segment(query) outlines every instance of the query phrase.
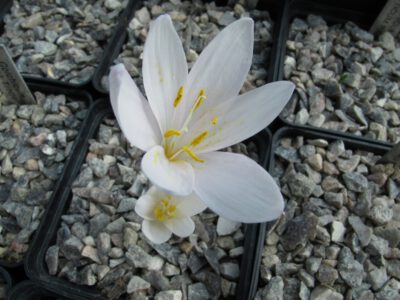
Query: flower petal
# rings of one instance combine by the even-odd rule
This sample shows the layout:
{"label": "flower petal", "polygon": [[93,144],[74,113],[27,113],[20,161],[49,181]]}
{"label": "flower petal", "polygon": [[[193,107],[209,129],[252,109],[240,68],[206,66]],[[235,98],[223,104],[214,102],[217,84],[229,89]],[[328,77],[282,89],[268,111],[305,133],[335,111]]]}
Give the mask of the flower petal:
{"label": "flower petal", "polygon": [[141,163],[142,169],[146,176],[156,185],[175,195],[186,196],[192,192],[194,183],[194,174],[192,166],[188,163],[184,161],[171,162],[165,155],[164,148],[160,146],[155,146],[146,153],[143,158]]}
{"label": "flower petal", "polygon": [[197,214],[203,211],[207,208],[206,204],[194,193],[193,193],[188,196],[179,198],[179,203],[177,206],[181,215],[188,216],[192,216]]}
{"label": "flower petal", "polygon": [[185,91],[184,98],[175,116],[177,119],[175,123],[182,124],[195,101],[200,90],[204,89],[207,98],[195,113],[199,116],[211,105],[213,106],[237,96],[244,82],[251,65],[253,50],[253,45],[254,35],[253,31],[254,23],[251,18],[243,18],[234,22],[221,31],[202,52],[190,72],[185,87]]}
{"label": "flower petal", "polygon": [[195,191],[208,207],[220,215],[227,219],[247,223],[253,223],[269,221],[278,217],[283,211],[283,198],[277,185],[271,176],[260,166],[255,162],[244,155],[224,152],[213,152],[202,155],[201,158],[206,161],[195,169]]}
{"label": "flower petal", "polygon": [[156,121],[148,103],[128,73],[123,64],[119,64],[112,67],[111,68],[109,79],[110,89],[110,97],[113,110],[120,127],[128,141],[133,145],[145,151],[157,144],[159,144],[161,140],[161,134]]}
{"label": "flower petal", "polygon": [[176,235],[180,237],[186,237],[193,233],[195,228],[195,225],[193,221],[190,217],[186,217],[184,218],[174,218],[165,222],[165,226],[170,230]]}
{"label": "flower petal", "polygon": [[174,108],[173,104],[180,86],[184,84],[187,78],[188,69],[184,52],[180,39],[173,26],[171,19],[168,15],[162,15],[155,20],[151,25],[149,33],[146,40],[143,56],[143,78],[144,86],[150,105],[159,124],[161,132],[165,132],[170,125]]}
{"label": "flower petal", "polygon": [[159,189],[154,186],[152,186],[146,193],[139,198],[136,204],[135,208],[135,212],[140,216],[145,219],[150,220],[155,220],[153,213],[153,211],[158,202],[163,196],[165,193],[161,192]]}
{"label": "flower petal", "polygon": [[[294,84],[288,81],[281,81],[268,84],[239,96],[231,100],[221,104],[212,111],[197,121],[193,126],[191,136],[196,136],[205,130],[209,130],[208,136],[203,143],[199,144],[196,149],[196,153],[201,153],[213,151],[238,143],[250,137],[266,127],[277,117],[291,97],[294,89]],[[214,126],[211,119],[215,117],[218,117],[218,123]]]}
{"label": "flower petal", "polygon": [[168,240],[171,236],[171,232],[163,223],[155,221],[145,220],[144,220],[142,224],[142,231],[144,234],[151,242],[159,244],[164,242]]}

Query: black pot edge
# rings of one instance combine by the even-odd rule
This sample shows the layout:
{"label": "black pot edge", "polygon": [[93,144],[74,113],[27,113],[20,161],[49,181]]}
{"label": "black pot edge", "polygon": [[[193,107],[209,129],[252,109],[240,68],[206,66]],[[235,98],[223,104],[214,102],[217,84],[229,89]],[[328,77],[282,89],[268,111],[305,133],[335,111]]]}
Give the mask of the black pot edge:
{"label": "black pot edge", "polygon": [[[329,133],[324,133],[316,130],[308,129],[304,129],[292,126],[285,126],[276,131],[273,135],[268,165],[268,171],[271,172],[273,167],[275,164],[274,150],[282,137],[288,137],[303,136],[308,139],[317,139],[321,138],[330,141],[341,140],[345,143],[346,149],[357,149],[375,153],[376,154],[382,155],[391,149],[391,145],[385,145],[373,143],[352,138],[353,137],[344,137]],[[258,238],[257,251],[255,261],[256,262],[253,268],[252,287],[249,300],[254,298],[259,287],[259,275],[261,264],[262,254],[265,242],[266,234],[274,225],[276,221],[261,224]]]}
{"label": "black pot edge", "polygon": [[[252,289],[252,281],[248,279],[253,277],[253,267],[256,263],[257,256],[256,255],[260,225],[258,222],[253,224],[245,224],[246,227],[244,245],[244,254],[241,260],[240,267],[240,276],[236,291],[236,300],[241,300],[250,299],[249,296]],[[268,168],[268,163],[271,147],[272,135],[269,129],[264,129],[251,138],[245,141],[255,140],[259,148],[261,158],[259,163],[264,169]]]}
{"label": "black pot edge", "polygon": [[6,300],[31,300],[44,299],[41,297],[52,297],[60,299],[65,299],[65,298],[53,292],[49,291],[43,287],[34,282],[29,280],[26,280],[19,283],[12,288],[7,295]]}
{"label": "black pot edge", "polygon": [[2,0],[0,4],[0,19],[2,24],[3,22],[4,17],[10,9],[12,5],[13,0]]}
{"label": "black pot edge", "polygon": [[[58,85],[50,84],[44,81],[31,80],[27,79],[26,83],[28,87],[32,93],[36,91],[41,92],[47,94],[63,94],[71,98],[84,101],[87,103],[88,108],[92,105],[93,101],[91,95],[85,91],[79,89],[71,88],[67,86],[63,85]],[[24,259],[18,262],[11,262],[4,260],[0,259],[0,266],[5,268],[14,269],[20,268],[24,265],[24,261],[27,256],[25,252]],[[54,188],[53,194],[55,193],[57,188],[59,184],[59,179]],[[68,163],[69,159],[68,157],[64,164],[64,168],[63,173]],[[75,141],[71,151],[72,154],[74,148],[77,146]],[[29,249],[34,241],[34,236],[30,243]],[[83,120],[81,126],[81,130],[82,130],[85,120]],[[50,200],[48,206],[52,202],[53,196]],[[35,235],[38,230],[33,234]]]}
{"label": "black pot edge", "polygon": [[72,183],[78,174],[85,157],[89,144],[89,140],[96,132],[99,127],[94,125],[99,124],[103,117],[111,112],[109,102],[104,99],[100,99],[95,102],[91,106],[84,124],[78,138],[79,142],[72,152],[71,158],[71,162],[68,166],[68,173],[60,179],[60,185],[56,195],[57,201],[52,202],[51,213],[46,214],[43,218],[43,224],[37,231],[36,238],[29,251],[25,263],[25,271],[28,277],[34,282],[44,287],[48,290],[58,294],[68,299],[80,300],[95,299],[103,299],[94,289],[89,287],[76,285],[58,277],[49,275],[45,263],[45,256],[48,248],[52,245],[61,221],[61,216],[67,208],[71,198]]}
{"label": "black pot edge", "polygon": [[0,268],[0,276],[2,277],[6,284],[5,294],[7,295],[9,290],[11,289],[13,281],[11,276],[7,271],[7,270],[1,267]]}
{"label": "black pot edge", "polygon": [[127,39],[127,33],[126,29],[138,8],[144,2],[141,0],[130,0],[122,15],[119,23],[115,29],[113,34],[108,44],[103,53],[102,57],[101,62],[97,67],[93,76],[92,80],[92,84],[96,91],[102,94],[106,94],[109,92],[103,88],[101,82],[102,78],[107,72],[110,67],[118,56],[122,47]]}
{"label": "black pot edge", "polygon": [[[54,240],[61,221],[61,216],[68,207],[71,197],[71,187],[73,179],[79,172],[87,152],[88,140],[95,135],[102,119],[106,116],[112,114],[112,111],[109,104],[105,100],[100,100],[95,102],[90,111],[88,120],[82,137],[82,143],[79,150],[75,152],[74,163],[68,184],[64,184],[57,202],[57,206],[51,216],[46,215],[43,223],[48,225],[37,231],[37,239],[32,247],[25,265],[25,270],[29,278],[43,286],[49,290],[57,293],[65,297],[70,297],[74,299],[104,299],[93,287],[81,286],[71,283],[64,279],[49,275],[44,260],[46,252],[48,248]],[[236,299],[245,299],[249,290],[249,279],[251,275],[255,250],[255,246],[257,245],[258,229],[259,224],[245,224],[244,253],[241,260],[241,272],[236,292]],[[264,130],[246,141],[251,140],[255,142],[259,148],[260,152],[260,163],[265,169],[268,161],[271,138],[271,134],[268,130]]]}
{"label": "black pot edge", "polygon": [[[273,61],[274,65],[273,81],[284,80],[283,76],[283,72],[286,49],[286,43],[291,22],[296,17],[305,17],[310,14],[320,15],[329,23],[343,23],[351,21],[366,29],[370,27],[380,11],[379,9],[373,12],[370,8],[371,3],[365,3],[367,10],[363,11],[357,11],[355,6],[351,9],[324,3],[326,1],[306,0],[285,0],[282,18],[279,25],[280,29],[279,35],[276,43],[277,51]],[[297,127],[305,130],[309,129],[319,131],[323,134],[333,134],[347,138],[353,138],[361,141],[380,144],[388,146],[392,145],[391,143],[355,135],[350,133],[315,127],[307,125],[300,125],[289,122],[279,114],[278,119],[282,126],[288,126]],[[378,6],[383,4],[376,1],[374,5]]]}

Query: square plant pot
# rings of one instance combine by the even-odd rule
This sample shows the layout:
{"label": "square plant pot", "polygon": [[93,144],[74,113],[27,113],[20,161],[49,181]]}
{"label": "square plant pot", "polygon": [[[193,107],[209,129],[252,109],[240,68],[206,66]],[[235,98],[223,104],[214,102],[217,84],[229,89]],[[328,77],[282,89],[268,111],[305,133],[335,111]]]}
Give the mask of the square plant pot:
{"label": "square plant pot", "polygon": [[162,14],[170,15],[183,45],[190,69],[205,46],[225,27],[241,17],[250,16],[255,22],[255,34],[254,53],[252,67],[242,90],[246,91],[262,85],[271,80],[273,73],[272,53],[276,51],[273,37],[277,36],[279,26],[275,26],[280,17],[282,2],[275,2],[259,1],[255,8],[251,6],[247,7],[230,1],[184,1],[177,3],[165,0],[155,5],[150,2],[136,1],[128,22],[125,23],[125,27],[121,26],[119,33],[115,35],[107,50],[108,54],[102,62],[101,66],[97,70],[93,79],[93,85],[98,92],[108,93],[108,82],[109,67],[117,63],[123,63],[139,87],[142,88],[142,56],[144,43],[148,33],[150,22]]}
{"label": "square plant pot", "polygon": [[400,231],[398,213],[400,206],[400,196],[399,167],[393,164],[381,162],[381,157],[391,148],[386,146],[309,130],[289,127],[284,127],[277,131],[273,137],[269,168],[271,175],[276,178],[286,201],[285,213],[278,222],[267,224],[260,230],[257,261],[262,263],[254,266],[255,276],[252,280],[256,282],[251,299],[269,299],[273,297],[315,299],[332,298],[336,299],[368,297],[379,299],[397,299],[399,294],[398,277]]}
{"label": "square plant pot", "polygon": [[[255,224],[243,224],[231,222],[218,217],[210,211],[206,211],[195,217],[196,231],[188,238],[183,239],[174,237],[168,242],[157,245],[146,239],[141,232],[141,219],[134,211],[136,200],[148,187],[149,183],[140,170],[141,151],[128,145],[117,125],[109,105],[104,100],[96,102],[89,114],[89,124],[81,138],[80,149],[74,152],[75,165],[70,175],[77,179],[61,191],[63,195],[58,202],[59,206],[39,233],[34,246],[29,253],[26,266],[28,276],[53,291],[57,291],[61,295],[75,299],[116,299],[128,293],[131,298],[143,296],[139,290],[146,291],[152,298],[156,293],[177,296],[200,294],[206,297],[220,297],[220,299],[246,299],[248,292],[259,226]],[[269,140],[269,131],[262,131],[244,143],[233,147],[229,150],[247,152],[264,167],[267,160]],[[105,167],[104,162],[110,163]]]}
{"label": "square plant pot", "polygon": [[313,1],[293,1],[287,3],[281,25],[281,34],[278,40],[280,57],[276,59],[277,65],[274,80],[288,79],[296,83],[296,90],[291,100],[279,117],[284,123],[307,129],[312,127],[327,133],[334,133],[347,137],[352,136],[359,139],[387,143],[395,143],[399,141],[400,122],[397,105],[400,94],[397,83],[400,75],[398,71],[400,42],[388,33],[373,35],[367,31],[377,16],[384,3],[379,1],[369,3],[358,9],[351,4],[345,5],[333,5],[328,1],[320,3]]}
{"label": "square plant pot", "polygon": [[70,154],[79,144],[79,132],[83,126],[85,115],[92,101],[90,95],[83,91],[52,85],[28,82],[28,86],[39,103],[32,105],[2,104],[0,110],[1,118],[0,127],[1,143],[0,147],[1,157],[1,183],[0,188],[1,199],[0,203],[2,232],[1,239],[1,255],[0,266],[11,268],[17,268],[22,267],[25,255],[29,248],[31,239],[39,226],[43,215],[50,212],[51,208],[57,200],[57,189],[65,183],[60,180],[61,173],[68,173],[69,159]]}
{"label": "square plant pot", "polygon": [[20,73],[27,77],[45,79],[50,83],[61,84],[77,87],[81,87],[90,82],[97,67],[107,54],[105,50],[112,37],[129,14],[135,1],[131,0],[115,1],[91,1],[76,2],[52,2],[2,1],[0,8],[0,14],[2,22],[0,42],[7,47]]}

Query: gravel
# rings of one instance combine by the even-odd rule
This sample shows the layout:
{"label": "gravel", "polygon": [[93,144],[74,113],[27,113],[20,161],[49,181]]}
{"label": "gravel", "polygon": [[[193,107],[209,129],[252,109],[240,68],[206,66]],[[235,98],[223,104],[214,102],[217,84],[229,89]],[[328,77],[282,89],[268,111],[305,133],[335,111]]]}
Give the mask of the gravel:
{"label": "gravel", "polygon": [[[91,140],[86,159],[72,188],[73,195],[69,208],[63,216],[61,224],[58,230],[56,243],[47,250],[46,258],[49,274],[63,278],[76,284],[94,286],[108,299],[121,299],[125,297],[149,297],[157,299],[205,299],[211,298],[225,299],[234,296],[240,273],[239,264],[243,250],[244,228],[242,224],[228,221],[207,210],[193,218],[196,225],[195,232],[186,239],[174,237],[164,244],[152,244],[141,232],[141,218],[135,213],[134,208],[138,197],[147,191],[149,184],[147,178],[141,173],[140,163],[143,152],[136,148],[129,146],[114,119],[105,118],[100,125],[97,136]],[[257,149],[254,143],[246,145],[240,143],[226,150],[244,153],[251,157],[257,158]],[[105,163],[108,172],[96,174],[95,170]],[[131,181],[124,180],[125,173],[130,173]]]}
{"label": "gravel", "polygon": [[328,24],[323,18],[310,14],[306,19],[296,18],[292,21],[286,45],[286,54],[284,64],[284,78],[290,80],[296,84],[296,91],[281,115],[285,120],[298,125],[305,125],[350,133],[356,135],[387,142],[396,143],[400,141],[400,91],[399,87],[400,73],[400,56],[395,54],[400,52],[400,43],[387,31],[375,37],[351,22],[343,24]]}
{"label": "gravel", "polygon": [[[244,92],[265,84],[267,79],[267,70],[265,66],[268,59],[272,41],[272,33],[273,23],[268,12],[255,9],[248,9],[237,2],[234,6],[217,6],[214,2],[204,3],[201,1],[146,1],[143,7],[139,8],[134,17],[131,21],[127,30],[128,34],[128,39],[127,43],[123,45],[122,50],[115,62],[124,64],[130,74],[141,89],[143,90],[142,78],[141,77],[142,54],[149,27],[149,22],[162,14],[166,13],[170,15],[175,27],[182,42],[190,69],[203,49],[223,28],[241,17],[249,16],[255,21],[254,50],[252,65],[242,90]],[[102,84],[105,89],[108,89],[108,79],[106,75],[102,80]]]}
{"label": "gravel", "polygon": [[53,192],[54,186],[63,169],[64,163],[68,156],[78,132],[82,120],[86,114],[86,106],[84,102],[70,99],[63,95],[46,95],[36,91],[34,95],[37,101],[36,105],[0,105],[0,228],[2,233],[0,237],[0,259],[10,262],[20,262],[29,246],[30,238],[39,225],[42,216]]}
{"label": "gravel", "polygon": [[14,1],[11,10],[4,18],[4,32],[0,38],[0,43],[7,47],[18,69],[21,73],[58,80],[75,84],[83,84],[91,78],[95,69],[99,63],[103,52],[111,35],[128,0],[96,0],[78,1],[74,0],[64,1],[43,0],[39,2],[33,1]]}
{"label": "gravel", "polygon": [[[400,253],[399,249],[400,235],[400,219],[396,213],[400,207],[400,195],[397,189],[400,183],[400,167],[393,164],[376,164],[381,156],[370,152],[349,147],[342,140],[330,141],[319,139],[311,139],[301,136],[295,137],[281,137],[275,150],[275,159],[272,174],[276,179],[286,200],[285,214],[272,226],[267,234],[263,251],[259,287],[255,299],[359,299],[363,298],[380,300],[397,299],[400,292]],[[344,161],[351,162],[352,168],[342,168]]]}

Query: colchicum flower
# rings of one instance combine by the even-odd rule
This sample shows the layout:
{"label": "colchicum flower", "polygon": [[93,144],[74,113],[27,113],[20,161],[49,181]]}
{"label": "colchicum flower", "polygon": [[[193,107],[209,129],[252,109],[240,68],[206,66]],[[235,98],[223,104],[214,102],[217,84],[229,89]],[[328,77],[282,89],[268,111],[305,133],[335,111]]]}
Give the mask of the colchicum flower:
{"label": "colchicum flower", "polygon": [[144,48],[142,69],[144,86],[148,102],[135,84],[122,64],[112,67],[110,75],[110,96],[113,109],[121,129],[130,143],[146,152],[142,160],[142,170],[155,185],[173,194],[184,196],[194,192],[212,210],[228,219],[247,223],[267,221],[278,217],[283,212],[283,200],[279,189],[271,176],[258,164],[244,155],[215,151],[242,141],[263,129],[278,115],[290,98],[295,86],[291,83],[284,81],[271,83],[238,96],[251,65],[253,48],[253,21],[249,18],[243,18],[233,23],[220,32],[201,53],[189,74],[183,47],[168,15],[162,15],[152,23]]}
{"label": "colchicum flower", "polygon": [[195,226],[193,221],[190,217],[203,211],[206,207],[204,203],[193,193],[188,196],[181,197],[172,195],[154,186],[150,188],[148,192],[139,198],[135,207],[136,213],[144,219],[142,226],[142,231],[153,243],[162,243],[166,241],[170,238],[172,233],[180,237],[186,237],[193,233]]}

